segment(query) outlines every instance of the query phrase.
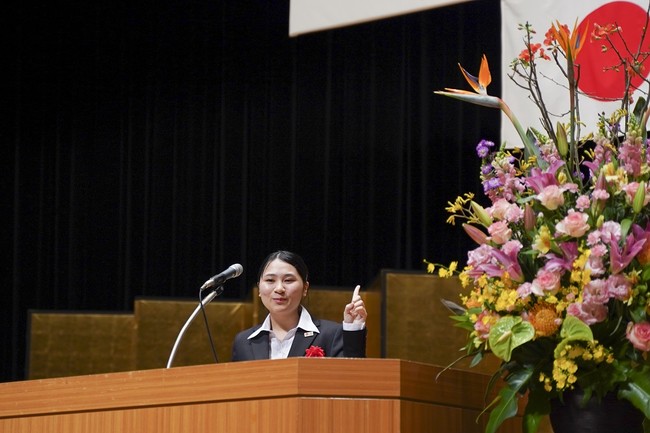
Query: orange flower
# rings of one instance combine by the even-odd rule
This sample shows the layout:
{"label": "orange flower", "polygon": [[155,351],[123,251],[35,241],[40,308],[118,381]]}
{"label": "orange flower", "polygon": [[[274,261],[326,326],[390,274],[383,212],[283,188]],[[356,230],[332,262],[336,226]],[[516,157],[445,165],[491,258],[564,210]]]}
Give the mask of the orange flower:
{"label": "orange flower", "polygon": [[494,108],[500,108],[504,110],[509,110],[500,98],[493,96],[487,95],[487,87],[491,81],[491,74],[488,65],[486,56],[483,55],[479,72],[478,77],[469,74],[459,63],[458,65],[463,75],[475,92],[458,89],[448,88],[443,91],[435,91],[434,93],[443,95],[479,105]]}
{"label": "orange flower", "polygon": [[554,335],[560,327],[561,322],[557,313],[553,305],[545,302],[540,302],[534,306],[529,313],[529,320],[536,332],[536,335],[544,337]]}
{"label": "orange flower", "polygon": [[479,71],[478,78],[468,73],[459,63],[458,65],[463,75],[475,92],[481,95],[487,95],[487,88],[491,81],[491,75],[486,57],[484,53],[481,63]]}
{"label": "orange flower", "polygon": [[568,26],[562,25],[557,20],[557,28],[555,24],[551,27],[550,31],[553,37],[557,42],[567,58],[573,61],[576,57],[584,45],[589,25],[586,25],[581,36],[578,35],[577,28],[577,19],[572,32],[569,31]]}
{"label": "orange flower", "polygon": [[614,24],[608,24],[601,26],[596,23],[594,25],[594,29],[591,35],[592,39],[597,40],[603,39],[607,36],[620,31],[620,27],[619,27]]}
{"label": "orange flower", "polygon": [[518,58],[524,62],[529,63],[534,59],[537,54],[541,58],[545,60],[550,60],[549,56],[546,54],[544,49],[540,43],[530,44],[529,48],[522,50],[518,57]]}

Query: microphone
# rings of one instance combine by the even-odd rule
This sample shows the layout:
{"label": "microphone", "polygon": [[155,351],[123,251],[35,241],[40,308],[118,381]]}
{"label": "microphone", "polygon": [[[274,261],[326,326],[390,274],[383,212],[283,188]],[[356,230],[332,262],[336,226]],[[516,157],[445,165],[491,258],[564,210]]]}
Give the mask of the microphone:
{"label": "microphone", "polygon": [[243,272],[243,268],[241,264],[235,263],[225,270],[209,279],[201,286],[200,291],[205,289],[217,285],[222,285],[226,280],[240,276]]}

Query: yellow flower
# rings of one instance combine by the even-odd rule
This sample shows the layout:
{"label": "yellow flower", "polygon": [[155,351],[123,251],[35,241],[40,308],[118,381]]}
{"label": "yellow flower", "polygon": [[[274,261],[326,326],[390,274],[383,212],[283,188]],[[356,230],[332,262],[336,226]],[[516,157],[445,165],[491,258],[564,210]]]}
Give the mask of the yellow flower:
{"label": "yellow flower", "polygon": [[463,288],[465,288],[469,286],[470,282],[470,277],[466,271],[470,271],[471,267],[466,267],[465,269],[459,276],[460,281]]}
{"label": "yellow flower", "polygon": [[509,312],[514,310],[515,306],[518,296],[516,290],[507,289],[502,291],[499,295],[496,302],[495,307],[496,311],[505,311]]}
{"label": "yellow flower", "polygon": [[565,358],[559,358],[554,361],[554,365],[552,374],[558,390],[562,390],[566,388],[570,388],[570,385],[576,382],[578,378],[574,375],[578,368],[575,362],[569,359]]}
{"label": "yellow flower", "polygon": [[422,261],[427,265],[427,273],[433,274],[436,270],[436,266],[438,266],[438,276],[445,278],[452,277],[458,266],[458,262],[456,261],[451,262],[449,266],[446,268],[440,265],[437,265],[426,260],[426,259]]}
{"label": "yellow flower", "polygon": [[548,253],[551,247],[551,234],[549,229],[546,225],[542,225],[539,229],[534,241],[532,248],[544,254]]}

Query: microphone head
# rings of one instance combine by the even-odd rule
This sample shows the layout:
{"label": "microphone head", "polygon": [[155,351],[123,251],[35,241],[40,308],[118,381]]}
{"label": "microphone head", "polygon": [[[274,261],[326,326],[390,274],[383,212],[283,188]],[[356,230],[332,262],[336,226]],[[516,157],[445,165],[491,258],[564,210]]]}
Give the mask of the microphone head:
{"label": "microphone head", "polygon": [[243,271],[243,267],[241,264],[237,263],[230,266],[230,267],[234,272],[233,278],[241,275]]}

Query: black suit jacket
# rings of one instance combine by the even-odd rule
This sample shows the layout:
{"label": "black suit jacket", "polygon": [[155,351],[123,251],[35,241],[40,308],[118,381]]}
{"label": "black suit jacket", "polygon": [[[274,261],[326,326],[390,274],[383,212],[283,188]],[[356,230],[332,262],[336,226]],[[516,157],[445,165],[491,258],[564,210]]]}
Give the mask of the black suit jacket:
{"label": "black suit jacket", "polygon": [[[367,330],[357,331],[343,331],[342,324],[327,320],[312,319],[320,333],[307,333],[299,328],[296,333],[295,337],[287,357],[298,357],[305,356],[305,351],[311,346],[320,346],[327,357],[365,357],[366,347],[366,338]],[[253,338],[248,340],[249,336],[259,328],[261,324],[236,334],[233,346],[232,361],[237,361],[269,359],[270,345],[268,332],[262,332]]]}

